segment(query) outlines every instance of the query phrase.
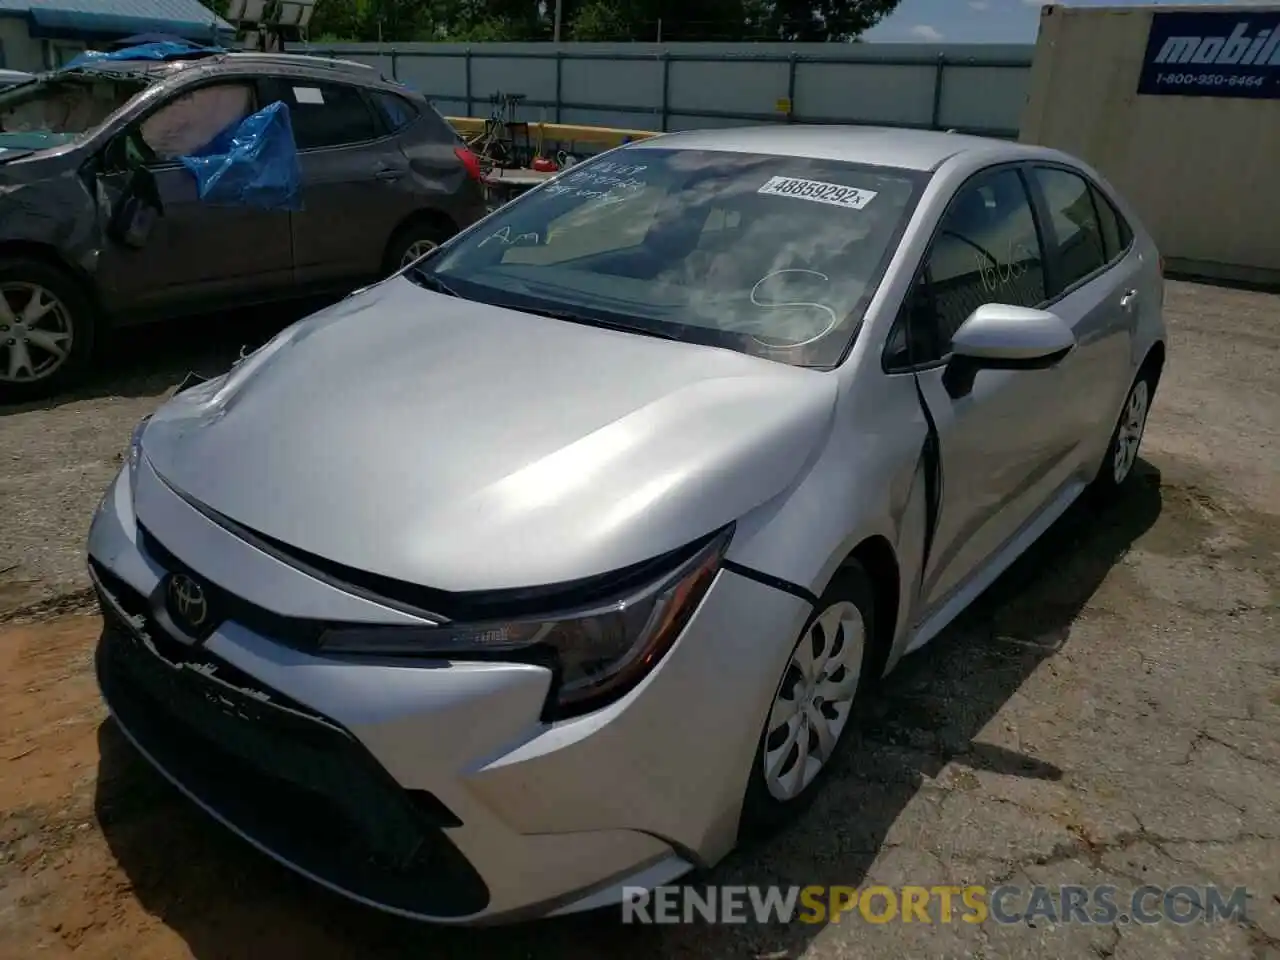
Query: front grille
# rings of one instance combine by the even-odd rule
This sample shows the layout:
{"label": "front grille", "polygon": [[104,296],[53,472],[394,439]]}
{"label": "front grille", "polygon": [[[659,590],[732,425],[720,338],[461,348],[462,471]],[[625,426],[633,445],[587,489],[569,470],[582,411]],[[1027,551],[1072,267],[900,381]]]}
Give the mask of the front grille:
{"label": "front grille", "polygon": [[324,621],[281,615],[251,603],[212,583],[173,554],[143,525],[138,524],[140,545],[145,553],[171,574],[181,573],[192,577],[200,583],[208,597],[212,614],[209,628],[213,629],[222,621],[231,620],[275,641],[306,652],[318,649],[320,636],[329,625]]}
{"label": "front grille", "polygon": [[[436,798],[403,790],[351,735],[335,723],[258,682],[200,648],[186,646],[164,635],[145,614],[129,609],[145,598],[97,570],[105,625],[97,653],[97,671],[104,696],[115,717],[154,761],[205,806],[286,862],[350,894],[386,907],[433,917],[461,917],[482,911],[490,899],[485,883],[440,827],[459,823]],[[116,615],[115,605],[130,615],[131,623]]]}

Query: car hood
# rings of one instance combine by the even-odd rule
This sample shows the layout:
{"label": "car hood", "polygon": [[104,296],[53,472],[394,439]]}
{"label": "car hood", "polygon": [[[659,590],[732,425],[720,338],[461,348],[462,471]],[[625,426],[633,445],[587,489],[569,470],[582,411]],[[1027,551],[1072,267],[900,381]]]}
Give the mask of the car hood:
{"label": "car hood", "polygon": [[432,293],[396,276],[288,329],[226,376],[174,396],[152,419],[141,436],[144,455],[171,487],[255,532],[348,567],[447,591],[469,591],[556,584],[623,568],[683,546],[779,494],[796,480],[830,427],[836,393],[835,377],[717,348],[686,344],[548,319]]}

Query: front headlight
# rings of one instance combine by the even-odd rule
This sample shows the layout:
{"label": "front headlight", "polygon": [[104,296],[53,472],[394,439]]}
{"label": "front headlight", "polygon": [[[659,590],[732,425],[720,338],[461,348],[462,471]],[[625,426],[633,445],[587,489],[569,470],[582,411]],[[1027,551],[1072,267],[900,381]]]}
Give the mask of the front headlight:
{"label": "front headlight", "polygon": [[675,642],[716,576],[733,531],[726,527],[669,572],[620,600],[555,617],[468,624],[451,623],[434,627],[344,627],[327,630],[319,641],[325,653],[467,659],[511,659],[548,664],[556,675],[546,713],[547,719],[561,719],[598,709],[634,688],[660,661]]}

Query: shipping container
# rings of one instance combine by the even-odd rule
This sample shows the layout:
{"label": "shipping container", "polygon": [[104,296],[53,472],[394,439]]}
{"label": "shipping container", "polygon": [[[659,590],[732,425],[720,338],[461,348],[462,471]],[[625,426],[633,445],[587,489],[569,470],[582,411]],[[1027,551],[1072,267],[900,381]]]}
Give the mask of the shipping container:
{"label": "shipping container", "polygon": [[1280,283],[1280,4],[1275,6],[1219,5],[1093,8],[1043,7],[1020,140],[1062,149],[1090,162],[1131,201],[1159,244],[1170,270],[1227,280]]}

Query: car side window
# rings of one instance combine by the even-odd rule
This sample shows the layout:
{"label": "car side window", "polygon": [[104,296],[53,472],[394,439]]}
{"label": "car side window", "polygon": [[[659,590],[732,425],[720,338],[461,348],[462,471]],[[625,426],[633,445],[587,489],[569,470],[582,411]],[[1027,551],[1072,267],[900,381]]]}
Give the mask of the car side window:
{"label": "car side window", "polygon": [[252,113],[254,109],[254,87],[243,82],[211,84],[180,94],[154,111],[142,121],[138,128],[138,136],[154,160],[167,162],[195,153],[210,143],[219,135]]}
{"label": "car side window", "polygon": [[392,93],[378,92],[373,95],[374,100],[387,128],[391,132],[397,132],[412,122],[417,116],[417,112],[413,105],[405,99]]}
{"label": "car side window", "polygon": [[1068,288],[1103,267],[1108,261],[1102,230],[1090,187],[1083,177],[1062,169],[1040,167],[1033,172],[1043,194],[1057,245],[1060,289]]}
{"label": "car side window", "polygon": [[1107,197],[1098,188],[1091,186],[1095,207],[1098,214],[1105,252],[1108,262],[1116,259],[1127,249],[1131,241],[1132,236],[1122,216]]}
{"label": "car side window", "polygon": [[981,177],[964,185],[949,205],[886,350],[886,366],[890,369],[936,361],[950,353],[951,337],[974,310],[988,302],[1035,307],[1047,300],[1040,241],[1027,190],[1019,172],[1007,168]]}
{"label": "car side window", "polygon": [[381,135],[381,131],[371,107],[359,89],[342,84],[295,80],[285,82],[295,140],[300,150],[332,147],[370,141]]}

